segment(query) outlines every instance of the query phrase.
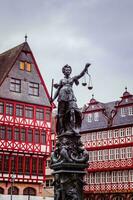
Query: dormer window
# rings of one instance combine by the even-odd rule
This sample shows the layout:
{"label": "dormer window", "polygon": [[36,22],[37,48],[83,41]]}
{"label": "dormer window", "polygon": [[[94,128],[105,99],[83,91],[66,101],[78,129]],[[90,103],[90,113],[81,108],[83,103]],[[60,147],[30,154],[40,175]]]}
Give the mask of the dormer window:
{"label": "dormer window", "polygon": [[20,70],[23,70],[24,72],[24,70],[28,72],[31,72],[31,63],[25,61],[24,63],[24,61],[20,61],[20,65],[18,66],[20,66]]}
{"label": "dormer window", "polygon": [[121,116],[124,117],[126,116],[126,109],[127,108],[123,107],[121,109]]}
{"label": "dormer window", "polygon": [[92,122],[92,114],[90,112],[88,115],[88,122]]}
{"label": "dormer window", "polygon": [[126,97],[125,102],[128,103],[128,98],[127,99]]}
{"label": "dormer window", "polygon": [[133,106],[129,106],[128,109],[128,113],[129,115],[133,115]]}
{"label": "dormer window", "polygon": [[94,121],[99,121],[99,114],[100,113],[96,112],[94,114]]}

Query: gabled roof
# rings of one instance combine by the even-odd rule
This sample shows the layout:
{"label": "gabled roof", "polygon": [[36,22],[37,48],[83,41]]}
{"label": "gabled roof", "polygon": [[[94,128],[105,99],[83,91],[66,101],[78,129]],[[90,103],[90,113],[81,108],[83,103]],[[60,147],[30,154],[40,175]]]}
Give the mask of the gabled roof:
{"label": "gabled roof", "polygon": [[16,60],[16,59],[21,51],[25,45],[25,42],[21,44],[1,54],[0,55],[0,86],[7,75],[8,73],[11,69]]}
{"label": "gabled roof", "polygon": [[45,84],[38,67],[36,61],[30,48],[27,42],[25,42],[9,50],[4,52],[5,53],[0,54],[0,87],[1,85],[8,74],[12,68],[18,57],[22,51],[29,52],[30,52],[34,61],[36,68],[37,71],[39,75],[43,86],[45,90],[47,96],[50,101],[50,96],[47,89]]}

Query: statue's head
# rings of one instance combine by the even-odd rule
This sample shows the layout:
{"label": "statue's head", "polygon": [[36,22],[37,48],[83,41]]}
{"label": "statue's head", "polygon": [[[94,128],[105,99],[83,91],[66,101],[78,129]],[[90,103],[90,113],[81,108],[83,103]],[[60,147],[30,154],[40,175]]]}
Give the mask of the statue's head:
{"label": "statue's head", "polygon": [[62,69],[63,74],[66,75],[70,75],[72,71],[71,65],[70,67],[67,63]]}

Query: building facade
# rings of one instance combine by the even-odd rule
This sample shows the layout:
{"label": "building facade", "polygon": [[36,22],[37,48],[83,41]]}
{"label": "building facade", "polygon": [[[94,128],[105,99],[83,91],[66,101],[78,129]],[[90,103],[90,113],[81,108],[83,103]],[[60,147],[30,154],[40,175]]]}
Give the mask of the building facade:
{"label": "building facade", "polygon": [[85,178],[86,184],[84,188],[85,199],[88,200],[133,200],[133,95],[129,93],[126,89],[122,96],[120,101],[115,101],[107,103],[101,103],[92,98],[87,106],[84,106],[83,113],[84,118],[83,119],[81,133],[81,138],[86,148],[89,152],[89,166],[87,170],[87,174]]}
{"label": "building facade", "polygon": [[0,194],[6,194],[35,195],[42,196],[43,188],[43,184],[45,181],[46,158],[50,155],[51,147],[51,118],[52,108],[50,102],[50,98],[47,89],[36,62],[32,52],[27,42],[25,42],[1,54],[0,55]]}

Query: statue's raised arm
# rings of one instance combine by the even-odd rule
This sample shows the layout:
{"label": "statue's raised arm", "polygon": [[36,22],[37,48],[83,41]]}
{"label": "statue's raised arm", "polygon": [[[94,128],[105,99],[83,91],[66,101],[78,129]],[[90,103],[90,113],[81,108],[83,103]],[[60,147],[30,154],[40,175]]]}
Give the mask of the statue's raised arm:
{"label": "statue's raised arm", "polygon": [[87,72],[89,67],[91,64],[89,63],[88,62],[85,66],[85,67],[82,72],[78,75],[73,78],[76,79],[77,79],[77,80],[84,76],[86,72]]}

